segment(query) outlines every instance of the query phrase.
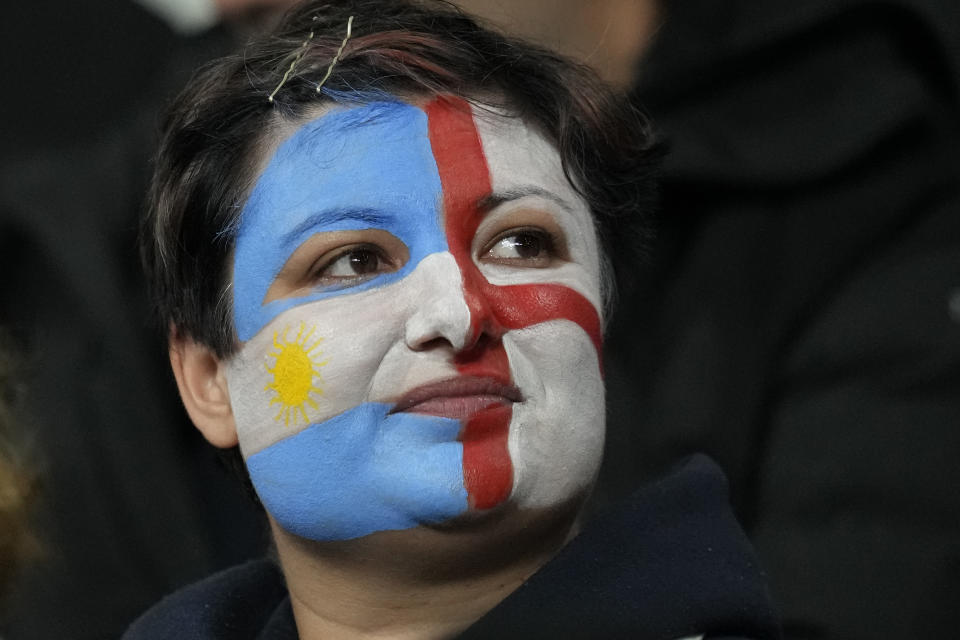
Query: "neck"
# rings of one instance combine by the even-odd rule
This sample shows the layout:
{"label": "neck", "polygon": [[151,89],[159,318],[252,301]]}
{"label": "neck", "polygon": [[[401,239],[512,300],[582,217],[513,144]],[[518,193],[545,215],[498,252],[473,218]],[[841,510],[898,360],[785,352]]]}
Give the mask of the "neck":
{"label": "neck", "polygon": [[380,532],[357,540],[319,543],[296,537],[273,525],[274,535],[291,598],[295,618],[301,640],[317,640],[321,638],[449,638],[461,632],[503,600],[552,557],[571,535],[575,514],[569,509],[547,511],[503,513],[493,519],[438,528],[422,527],[405,531]]}

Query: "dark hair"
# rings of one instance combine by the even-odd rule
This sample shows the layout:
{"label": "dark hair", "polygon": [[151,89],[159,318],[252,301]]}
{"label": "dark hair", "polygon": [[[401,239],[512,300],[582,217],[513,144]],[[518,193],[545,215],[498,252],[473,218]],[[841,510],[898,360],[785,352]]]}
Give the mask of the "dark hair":
{"label": "dark hair", "polygon": [[[282,122],[302,119],[320,104],[339,100],[334,96],[393,95],[399,99],[448,94],[505,110],[540,130],[558,148],[567,177],[587,201],[594,216],[606,255],[613,259],[615,272],[619,277],[630,262],[654,200],[653,172],[658,155],[645,119],[625,99],[612,94],[589,70],[553,53],[489,31],[445,1],[350,0],[327,4],[312,0],[295,7],[272,34],[249,43],[241,53],[213,62],[200,71],[176,100],[164,121],[143,235],[143,257],[162,325],[208,346],[223,358],[237,348],[232,319],[228,257],[233,249],[235,222],[254,181],[258,147]],[[351,36],[319,94],[316,90],[342,43],[350,16],[354,16]],[[268,101],[296,56],[302,56],[273,99]]]}

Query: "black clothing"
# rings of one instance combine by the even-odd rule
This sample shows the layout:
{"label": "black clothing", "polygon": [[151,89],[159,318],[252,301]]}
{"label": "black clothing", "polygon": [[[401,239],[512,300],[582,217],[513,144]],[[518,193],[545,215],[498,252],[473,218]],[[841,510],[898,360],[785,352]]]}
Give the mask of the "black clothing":
{"label": "black clothing", "polygon": [[659,38],[644,65],[636,92],[671,147],[665,166],[660,235],[651,263],[634,289],[625,292],[607,343],[609,443],[602,479],[603,497],[623,495],[640,476],[691,450],[703,450],[717,460],[730,479],[734,508],[759,551],[789,637],[843,640],[955,636],[960,620],[960,389],[960,12],[954,0],[712,1],[670,2]]}
{"label": "black clothing", "polygon": [[[635,494],[626,508],[594,522],[526,583],[464,633],[460,638],[596,638],[675,639],[704,632],[710,637],[777,638],[777,628],[763,579],[751,550],[727,506],[726,485],[717,467],[703,456],[695,456],[678,471]],[[165,640],[171,637],[201,640],[295,640],[297,636],[289,601],[280,571],[265,559],[229,570],[166,598],[131,627],[123,640]]]}

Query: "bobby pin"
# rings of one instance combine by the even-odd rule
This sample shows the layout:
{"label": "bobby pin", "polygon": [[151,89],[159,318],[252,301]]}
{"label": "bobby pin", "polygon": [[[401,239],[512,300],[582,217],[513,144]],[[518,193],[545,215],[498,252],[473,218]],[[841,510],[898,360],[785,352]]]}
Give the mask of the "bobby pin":
{"label": "bobby pin", "polygon": [[[278,85],[268,96],[268,101],[272,103],[276,95],[288,80],[305,54],[308,47],[315,35],[315,30],[311,30],[309,34],[294,57]],[[347,43],[351,37],[352,33],[352,24],[354,17],[352,14],[348,19],[347,25],[346,34],[330,64],[323,78],[318,84],[315,91],[319,93],[324,84],[330,77],[334,67],[340,59]],[[319,18],[314,15],[313,20],[315,21]]]}
{"label": "bobby pin", "polygon": [[[310,41],[314,38],[315,30],[312,29],[291,62],[288,68],[284,74],[280,82],[272,92],[268,95],[268,101],[272,103],[275,96],[287,81],[297,65],[305,54]],[[319,20],[317,16],[314,16],[313,21]]]}
{"label": "bobby pin", "polygon": [[329,79],[334,67],[340,59],[345,47],[351,36],[352,32],[352,24],[354,17],[352,14],[348,19],[346,31],[346,34],[339,48],[327,69],[326,74],[316,87],[316,92],[319,93],[325,82]]}

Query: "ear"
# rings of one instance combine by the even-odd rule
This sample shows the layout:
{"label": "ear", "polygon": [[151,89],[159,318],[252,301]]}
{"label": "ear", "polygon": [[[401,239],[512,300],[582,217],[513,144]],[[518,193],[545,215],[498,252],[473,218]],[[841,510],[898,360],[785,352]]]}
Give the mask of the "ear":
{"label": "ear", "polygon": [[182,401],[192,421],[210,443],[221,448],[237,446],[238,440],[225,374],[225,365],[210,348],[184,337],[172,333],[170,341],[169,357]]}

